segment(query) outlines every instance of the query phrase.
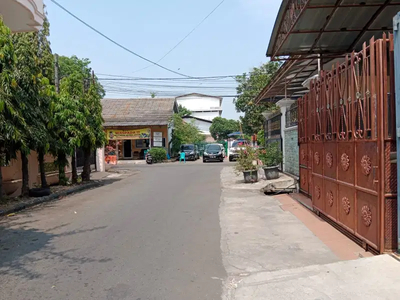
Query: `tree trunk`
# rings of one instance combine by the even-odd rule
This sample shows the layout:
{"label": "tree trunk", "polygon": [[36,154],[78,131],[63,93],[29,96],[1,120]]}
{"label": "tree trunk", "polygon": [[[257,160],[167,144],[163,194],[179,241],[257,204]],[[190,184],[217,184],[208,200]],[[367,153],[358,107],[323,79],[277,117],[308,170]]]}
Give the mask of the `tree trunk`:
{"label": "tree trunk", "polygon": [[29,176],[28,163],[29,163],[27,155],[22,152],[21,151],[22,169],[22,181],[21,196],[29,196]]}
{"label": "tree trunk", "polygon": [[76,153],[77,152],[73,151],[71,164],[72,166],[71,165],[72,171],[72,183],[75,184],[77,183],[78,179],[77,169],[76,160]]}
{"label": "tree trunk", "polygon": [[47,188],[48,186],[47,182],[45,169],[44,162],[44,152],[41,150],[39,150],[38,153],[38,158],[40,173],[41,183],[41,187],[43,188]]}
{"label": "tree trunk", "polygon": [[90,163],[91,149],[89,148],[87,149],[83,149],[84,155],[84,162],[82,176],[82,181],[90,181]]}
{"label": "tree trunk", "polygon": [[2,179],[3,181],[2,172],[2,163],[0,159],[0,201],[3,197],[3,187],[2,183],[3,185]]}
{"label": "tree trunk", "polygon": [[57,156],[58,161],[59,175],[59,184],[62,185],[66,185],[68,181],[65,174],[66,158],[66,157],[65,153],[61,152],[59,152]]}

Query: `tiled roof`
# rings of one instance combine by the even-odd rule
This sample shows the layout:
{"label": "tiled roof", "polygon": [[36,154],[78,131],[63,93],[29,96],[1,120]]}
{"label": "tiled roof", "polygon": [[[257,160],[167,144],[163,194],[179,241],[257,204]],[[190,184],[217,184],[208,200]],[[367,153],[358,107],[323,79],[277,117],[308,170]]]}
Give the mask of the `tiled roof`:
{"label": "tiled roof", "polygon": [[101,99],[103,110],[102,114],[104,121],[103,127],[120,126],[129,126],[152,125],[167,125],[176,108],[175,98],[137,98],[135,99]]}

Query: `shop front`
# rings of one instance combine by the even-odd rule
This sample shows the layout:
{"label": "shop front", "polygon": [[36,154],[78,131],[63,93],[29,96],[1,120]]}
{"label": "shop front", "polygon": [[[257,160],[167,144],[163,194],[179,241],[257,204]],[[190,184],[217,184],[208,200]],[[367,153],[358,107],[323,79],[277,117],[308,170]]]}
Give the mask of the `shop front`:
{"label": "shop front", "polygon": [[108,143],[105,149],[105,160],[107,164],[117,164],[117,160],[141,160],[145,158],[146,151],[153,147],[166,147],[168,144],[168,126],[150,126],[146,128],[110,128],[106,129],[106,134],[108,141]]}

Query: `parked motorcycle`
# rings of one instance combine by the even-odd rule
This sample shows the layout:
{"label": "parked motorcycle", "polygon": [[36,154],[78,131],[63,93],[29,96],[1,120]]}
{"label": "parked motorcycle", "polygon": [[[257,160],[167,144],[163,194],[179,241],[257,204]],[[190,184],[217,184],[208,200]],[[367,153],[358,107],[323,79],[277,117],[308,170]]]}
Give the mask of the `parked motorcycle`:
{"label": "parked motorcycle", "polygon": [[153,162],[153,161],[152,157],[150,153],[147,153],[146,156],[146,163],[148,164],[152,164]]}

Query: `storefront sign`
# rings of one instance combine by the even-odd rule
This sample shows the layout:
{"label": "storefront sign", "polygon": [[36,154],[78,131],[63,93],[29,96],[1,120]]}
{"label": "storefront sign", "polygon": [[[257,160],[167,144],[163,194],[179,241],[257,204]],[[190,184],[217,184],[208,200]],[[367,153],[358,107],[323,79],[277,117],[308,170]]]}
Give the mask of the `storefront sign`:
{"label": "storefront sign", "polygon": [[142,129],[122,130],[115,129],[114,131],[113,129],[107,130],[107,138],[110,140],[126,140],[145,139],[149,139],[151,134],[151,132],[150,128],[146,128]]}
{"label": "storefront sign", "polygon": [[161,137],[162,139],[162,132],[153,132],[153,136],[156,137]]}

